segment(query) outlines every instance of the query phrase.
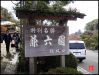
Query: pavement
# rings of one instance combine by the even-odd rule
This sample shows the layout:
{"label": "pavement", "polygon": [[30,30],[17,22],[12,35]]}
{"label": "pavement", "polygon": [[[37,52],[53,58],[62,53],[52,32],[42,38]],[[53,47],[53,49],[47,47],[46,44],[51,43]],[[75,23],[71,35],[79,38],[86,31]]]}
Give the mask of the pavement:
{"label": "pavement", "polygon": [[[86,59],[79,63],[78,66],[78,70],[85,74],[93,74],[97,75],[98,73],[98,49],[97,51],[87,50],[86,53]],[[90,67],[90,68],[89,69],[89,67]]]}
{"label": "pavement", "polygon": [[16,52],[16,49],[11,47],[10,45],[10,52],[11,56],[9,57],[6,56],[6,48],[4,40],[2,44],[1,42],[1,74],[15,74],[17,66],[18,60],[18,54],[20,53]]}
{"label": "pavement", "polygon": [[84,74],[93,74],[84,69],[79,66],[78,65],[77,70]]}

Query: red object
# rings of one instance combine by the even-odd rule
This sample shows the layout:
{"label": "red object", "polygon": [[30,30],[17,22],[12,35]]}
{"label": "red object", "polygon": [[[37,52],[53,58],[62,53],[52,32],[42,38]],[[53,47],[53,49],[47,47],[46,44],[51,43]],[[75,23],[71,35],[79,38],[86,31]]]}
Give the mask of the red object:
{"label": "red object", "polygon": [[94,70],[94,66],[93,65],[89,65],[89,71],[93,71]]}

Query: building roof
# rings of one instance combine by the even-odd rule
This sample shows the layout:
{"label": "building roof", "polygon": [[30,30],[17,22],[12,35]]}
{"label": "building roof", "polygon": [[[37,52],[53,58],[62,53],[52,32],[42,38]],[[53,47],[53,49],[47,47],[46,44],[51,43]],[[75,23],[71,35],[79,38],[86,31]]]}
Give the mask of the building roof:
{"label": "building roof", "polygon": [[81,40],[80,36],[74,34],[70,34],[69,36],[69,40]]}

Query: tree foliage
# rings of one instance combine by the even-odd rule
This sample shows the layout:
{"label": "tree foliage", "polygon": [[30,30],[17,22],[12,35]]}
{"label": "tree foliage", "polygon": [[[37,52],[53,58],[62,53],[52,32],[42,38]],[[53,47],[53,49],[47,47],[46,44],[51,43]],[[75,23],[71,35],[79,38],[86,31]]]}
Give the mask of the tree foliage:
{"label": "tree foliage", "polygon": [[48,10],[49,9],[47,3],[44,1],[38,1],[37,4],[36,9],[39,10]]}
{"label": "tree foliage", "polygon": [[[23,6],[21,6],[22,9],[28,9],[26,10],[33,9],[35,6],[36,10],[45,11],[45,10],[55,12],[64,11],[63,6],[64,6],[70,3],[71,2],[73,2],[73,0],[69,1],[37,1],[37,3],[33,8],[33,5],[34,1],[25,1],[25,5]],[[15,7],[20,7],[20,6],[20,2],[21,3],[23,2],[21,1],[15,5],[18,5]]]}
{"label": "tree foliage", "polygon": [[85,41],[86,45],[87,48],[90,49],[94,50],[98,50],[98,19],[96,19],[92,21],[87,23],[85,28],[85,32],[81,35],[82,39]]}
{"label": "tree foliage", "polygon": [[1,8],[1,16],[5,18],[5,20],[11,19],[11,15],[12,14],[8,13],[8,10],[2,7]]}
{"label": "tree foliage", "polygon": [[3,18],[3,20],[6,20],[10,21],[15,22],[15,20],[11,12],[7,12],[9,11],[5,8],[1,7],[1,15]]}
{"label": "tree foliage", "polygon": [[[54,14],[55,12],[66,12],[66,10],[62,7],[74,1],[73,0],[70,1],[50,1],[48,0],[48,1],[23,1],[23,2],[21,1],[19,3],[18,2],[16,8],[15,9],[20,9],[21,10],[21,9],[24,9],[24,10],[37,10],[37,11],[43,11],[43,12],[53,12]],[[51,24],[50,25],[58,26],[57,25],[64,25],[65,21],[61,21],[61,20],[47,20],[48,22],[51,22]],[[40,20],[41,23],[40,25],[42,25],[43,22],[44,20]],[[20,3],[21,3],[21,6]],[[23,3],[23,2],[25,2]]]}
{"label": "tree foliage", "polygon": [[98,28],[98,19],[96,19],[92,21],[87,23],[86,27],[85,28],[86,31],[91,31],[99,29]]}

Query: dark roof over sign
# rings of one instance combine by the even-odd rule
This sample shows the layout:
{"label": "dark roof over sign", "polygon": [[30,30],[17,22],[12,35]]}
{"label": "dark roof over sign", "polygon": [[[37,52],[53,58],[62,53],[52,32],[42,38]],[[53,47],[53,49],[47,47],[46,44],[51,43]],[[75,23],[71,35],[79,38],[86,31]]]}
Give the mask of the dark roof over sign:
{"label": "dark roof over sign", "polygon": [[44,12],[46,11],[32,10],[24,10],[20,9],[22,10],[16,10],[16,16],[20,19],[25,18],[29,18],[42,19],[61,19],[59,20],[63,19],[72,20],[76,20],[78,18],[84,18],[84,16],[87,16],[85,14],[78,12],[64,11],[66,12],[46,12],[48,11]]}

